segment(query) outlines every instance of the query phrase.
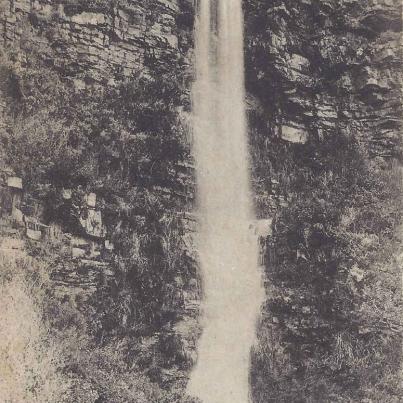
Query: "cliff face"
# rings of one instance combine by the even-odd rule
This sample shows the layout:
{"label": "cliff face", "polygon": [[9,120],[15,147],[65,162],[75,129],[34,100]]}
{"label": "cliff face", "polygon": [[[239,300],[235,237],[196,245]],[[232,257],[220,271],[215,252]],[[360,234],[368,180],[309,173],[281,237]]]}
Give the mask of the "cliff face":
{"label": "cliff face", "polygon": [[293,143],[306,143],[309,138],[322,140],[336,131],[364,140],[371,154],[389,157],[399,153],[395,146],[399,141],[400,120],[401,52],[399,45],[401,30],[401,9],[398,1],[276,1],[268,3],[257,1],[246,1],[248,76],[249,89],[261,99],[266,111],[270,135]]}
{"label": "cliff face", "polygon": [[87,83],[97,82],[110,85],[116,80],[130,77],[140,72],[146,74],[151,69],[168,70],[173,62],[180,58],[183,64],[188,64],[187,53],[189,47],[185,32],[178,27],[177,21],[183,14],[177,1],[113,2],[109,1],[93,2],[5,0],[1,2],[0,23],[2,27],[1,41],[4,45],[11,44],[27,47],[31,44],[48,44],[49,48],[42,56],[45,61],[56,68],[65,76],[74,78],[77,86]]}
{"label": "cliff face", "polygon": [[[290,143],[304,144],[310,139],[320,140],[337,131],[363,140],[371,154],[387,157],[400,155],[399,147],[401,75],[399,71],[401,58],[399,43],[401,28],[401,15],[398,1],[314,1],[273,2],[269,5],[259,1],[245,1],[246,27],[247,81],[249,92],[258,101],[250,107],[261,114],[267,125],[260,137],[278,138]],[[30,43],[41,46],[43,60],[58,70],[64,77],[71,78],[78,89],[95,82],[109,85],[140,73],[145,75],[169,70],[175,62],[186,72],[183,91],[188,91],[190,86],[193,9],[189,1],[112,2],[34,1],[11,1],[2,0],[0,18],[3,45],[27,47]]]}
{"label": "cliff face", "polygon": [[[393,347],[383,349],[382,363],[364,351],[376,350],[386,343],[391,346],[401,343],[399,319],[401,304],[396,302],[400,297],[400,276],[397,262],[400,247],[394,236],[398,222],[394,213],[401,210],[401,178],[398,166],[401,159],[401,51],[399,42],[401,33],[401,6],[398,1],[256,1],[245,1],[246,21],[246,66],[252,159],[258,211],[261,217],[273,216],[273,234],[265,245],[265,270],[267,281],[267,300],[259,332],[260,344],[253,359],[252,380],[255,401],[395,401],[399,392],[397,378],[400,356]],[[374,375],[377,367],[393,375],[387,377]],[[378,304],[395,308],[375,311],[373,307]],[[382,282],[382,290],[375,291]],[[389,387],[390,393],[381,392]]]}
{"label": "cliff face", "polygon": [[[266,266],[268,299],[259,332],[261,343],[252,365],[255,402],[282,401],[393,401],[393,395],[370,395],[378,369],[388,361],[391,375],[396,372],[396,360],[386,346],[399,344],[393,322],[380,306],[387,306],[393,317],[399,304],[396,300],[400,278],[389,258],[397,251],[393,239],[398,193],[383,186],[401,156],[401,8],[399,0],[244,0],[247,101],[257,215],[274,223],[263,243],[262,258]],[[109,241],[116,249],[98,252],[99,242],[90,240],[97,264],[71,262],[71,245],[77,254],[88,241],[87,234],[73,234],[67,257],[64,241],[52,249],[57,258],[52,286],[60,285],[65,296],[74,288],[90,290],[84,302],[76,297],[78,310],[87,309],[97,341],[130,338],[122,364],[146,368],[147,376],[169,390],[179,378],[183,388],[194,354],[199,291],[192,245],[193,217],[182,213],[192,209],[194,188],[188,136],[189,95],[191,83],[194,9],[192,0],[0,0],[0,44],[10,55],[0,72],[0,113],[16,124],[15,146],[8,140],[7,124],[0,125],[2,146],[18,158],[25,143],[23,162],[38,181],[28,189],[49,208],[40,216],[49,224],[58,216],[57,226],[69,232],[65,217],[81,220],[89,209],[83,196],[95,192]],[[91,390],[91,401],[114,401],[113,388],[105,388],[101,373],[95,381],[79,378],[78,383]],[[366,357],[360,361],[354,351],[382,351],[383,363]],[[61,190],[72,192],[72,206],[66,211]],[[97,306],[97,317],[86,304]],[[384,245],[383,256],[379,256],[379,245]],[[376,390],[396,387],[383,384]],[[40,254],[35,245],[30,252]],[[11,68],[11,79],[4,79]],[[378,264],[383,259],[387,269]]]}
{"label": "cliff face", "polygon": [[[16,223],[13,216],[0,221],[5,233],[14,225],[13,236],[26,238],[29,251],[48,263],[51,277],[50,289],[61,315],[48,315],[56,339],[58,328],[67,333],[73,329],[63,310],[72,308],[73,316],[87,324],[79,331],[95,343],[129,340],[129,345],[120,350],[129,366],[139,365],[146,376],[158,384],[185,387],[185,370],[193,359],[196,326],[198,285],[191,249],[192,218],[184,216],[192,199],[191,167],[187,165],[187,116],[190,67],[192,16],[188,2],[164,1],[93,1],[37,1],[1,1],[0,8],[2,62],[1,78],[2,112],[5,124],[2,130],[1,165],[12,166],[24,182],[23,219]],[[104,401],[118,401],[116,396],[126,401],[142,392],[122,390],[118,393],[86,381],[81,380],[71,388],[73,395],[70,401]],[[26,147],[20,142],[18,158],[31,152],[47,157],[29,157],[18,163],[10,147],[20,134],[36,143]],[[102,228],[104,234],[88,232],[83,222]],[[27,239],[29,224],[34,228],[36,240]],[[87,197],[91,192],[96,198],[95,206],[89,207]],[[48,237],[45,227],[55,229],[59,235]],[[33,161],[34,174],[29,174],[27,160]],[[160,401],[156,394],[150,394],[145,401]],[[117,372],[127,366],[115,362]],[[46,134],[41,138],[39,127],[45,128]],[[69,374],[76,379],[75,370],[67,369]],[[89,385],[88,390],[79,392],[83,384]],[[31,118],[34,126],[25,126]],[[52,148],[56,142],[59,152]]]}
{"label": "cliff face", "polygon": [[[178,74],[173,80],[172,84],[184,99],[182,105],[176,105],[176,112],[187,133],[187,116],[189,84],[192,37],[191,33],[193,21],[192,8],[187,1],[101,1],[23,1],[5,0],[0,2],[1,47],[16,54],[12,57],[13,73],[18,87],[11,88],[6,78],[0,87],[1,98],[0,113],[4,113],[2,123],[15,124],[7,107],[20,97],[25,98],[18,86],[23,80],[23,76],[38,66],[43,66],[43,71],[51,71],[64,86],[72,88],[70,92],[64,92],[66,109],[65,118],[68,113],[67,98],[79,96],[86,96],[98,100],[107,94],[110,88],[116,88],[123,83],[142,78],[152,80],[165,74]],[[176,180],[185,186],[192,174],[179,155],[166,157],[174,166]],[[165,178],[160,178],[160,184],[152,192],[170,194],[176,197],[188,199],[189,195],[164,185]],[[80,179],[73,187],[73,193],[77,191],[77,186],[89,186]],[[110,151],[114,160],[121,155],[121,151],[115,149]],[[48,106],[40,101],[36,112]],[[78,284],[87,282],[82,276],[78,276]],[[24,181],[32,188],[30,178],[24,177]],[[83,198],[79,203],[85,209],[85,202]],[[51,183],[54,190],[61,184]],[[57,114],[64,113],[57,105]],[[78,120],[77,115],[71,117],[73,122]],[[95,136],[99,136],[100,130],[96,129]],[[50,217],[40,217],[47,222]],[[7,76],[7,71],[3,71],[3,78]],[[112,226],[117,224],[112,218]],[[66,218],[66,224],[71,218]]]}

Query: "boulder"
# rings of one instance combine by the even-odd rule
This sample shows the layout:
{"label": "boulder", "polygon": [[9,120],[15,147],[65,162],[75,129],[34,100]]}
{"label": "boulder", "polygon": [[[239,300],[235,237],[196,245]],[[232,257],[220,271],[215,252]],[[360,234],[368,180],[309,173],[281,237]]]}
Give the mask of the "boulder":
{"label": "boulder", "polygon": [[290,126],[288,125],[283,125],[281,129],[281,138],[285,141],[292,143],[300,144],[304,144],[307,142],[308,138],[308,134],[307,130],[301,127]]}

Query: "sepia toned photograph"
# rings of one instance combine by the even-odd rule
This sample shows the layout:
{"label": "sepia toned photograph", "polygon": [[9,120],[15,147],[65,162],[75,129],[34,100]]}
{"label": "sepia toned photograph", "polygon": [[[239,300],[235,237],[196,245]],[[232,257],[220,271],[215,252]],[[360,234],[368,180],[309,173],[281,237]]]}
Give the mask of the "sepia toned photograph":
{"label": "sepia toned photograph", "polygon": [[403,143],[402,126],[403,52],[401,0],[0,0],[0,403],[403,403]]}

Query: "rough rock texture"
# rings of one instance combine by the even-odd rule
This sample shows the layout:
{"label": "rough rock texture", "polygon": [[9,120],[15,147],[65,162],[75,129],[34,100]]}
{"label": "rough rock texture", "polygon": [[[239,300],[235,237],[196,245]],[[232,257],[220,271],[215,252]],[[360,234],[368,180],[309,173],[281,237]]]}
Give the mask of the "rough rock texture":
{"label": "rough rock texture", "polygon": [[[141,75],[148,76],[170,71],[176,66],[182,66],[184,71],[191,72],[190,61],[192,39],[191,30],[193,19],[188,1],[176,0],[118,1],[108,1],[88,2],[65,0],[34,0],[1,0],[0,5],[0,47],[23,50],[15,64],[29,69],[30,48],[34,48],[47,65],[57,70],[63,78],[72,83],[77,91],[95,85],[101,88]],[[192,174],[187,167],[177,168],[183,182],[190,182]],[[2,115],[7,101],[2,85],[0,85],[0,115]],[[187,112],[179,111],[182,120],[187,119]],[[188,91],[188,84],[184,82],[183,93]],[[187,199],[190,195],[176,195]]]}
{"label": "rough rock texture", "polygon": [[264,105],[270,134],[292,143],[305,143],[309,138],[322,139],[336,130],[359,137],[367,143],[372,154],[387,157],[397,154],[396,144],[400,141],[401,118],[400,113],[402,77],[400,73],[401,63],[400,35],[401,31],[401,8],[398,0],[370,0],[366,1],[342,0],[304,0],[300,1],[247,2],[247,77],[249,90],[261,99]]}
{"label": "rough rock texture", "polygon": [[[257,1],[245,1],[246,23],[247,86],[253,102],[248,107],[261,115],[267,123],[265,128],[257,129],[260,137],[276,138],[295,145],[304,144],[311,139],[320,140],[337,130],[364,140],[371,154],[389,157],[399,155],[400,127],[401,50],[399,44],[401,25],[401,11],[398,0],[359,1],[349,0],[328,0],[274,1],[269,3]],[[191,73],[191,32],[194,10],[190,1],[149,0],[142,2],[101,2],[104,6],[69,1],[23,0],[1,0],[0,7],[1,40],[5,46],[11,45],[26,48],[31,44],[43,48],[43,59],[73,81],[78,90],[93,82],[108,84],[142,73],[169,69],[173,60],[178,61]],[[279,188],[276,177],[270,189]],[[184,91],[189,91],[189,83],[185,83]]]}
{"label": "rough rock texture", "polygon": [[[267,308],[263,314],[260,339],[262,347],[253,366],[254,399],[258,402],[279,401],[395,401],[396,390],[391,387],[391,395],[382,397],[370,376],[372,362],[363,370],[346,363],[346,377],[338,386],[339,373],[325,364],[326,360],[320,350],[323,345],[334,354],[338,329],[344,329],[351,339],[368,346],[368,338],[362,337],[367,322],[361,318],[355,323],[348,317],[349,312],[356,312],[363,299],[377,299],[360,294],[350,298],[338,285],[349,291],[348,281],[341,274],[344,266],[349,268],[349,278],[361,282],[359,248],[352,238],[360,236],[350,229],[352,254],[347,258],[341,239],[345,234],[336,219],[332,225],[331,213],[337,215],[337,204],[343,205],[338,217],[344,219],[352,205],[363,214],[378,192],[369,186],[372,179],[387,185],[387,178],[379,179],[374,171],[359,171],[352,162],[366,161],[362,164],[383,166],[391,177],[402,156],[401,113],[401,10],[400,1],[287,0],[269,1],[246,0],[246,75],[249,100],[250,133],[257,207],[261,217],[274,216],[273,238],[267,244]],[[388,306],[388,298],[400,298],[402,290],[387,286],[372,258],[367,264],[365,281],[369,290],[376,290],[376,280],[385,287],[380,306]],[[371,204],[374,211],[388,210],[387,205],[395,197],[391,185],[381,207]],[[391,263],[386,271],[391,283],[400,284],[400,275]],[[373,232],[358,224],[357,230],[376,237],[382,234],[382,225]],[[385,236],[380,242],[380,251],[391,246]],[[366,381],[369,389],[377,392],[364,398]],[[382,371],[394,361],[389,356],[382,365]],[[331,233],[339,235],[339,241],[327,241]],[[325,387],[318,381],[330,374]],[[348,159],[343,156],[354,149],[358,151]],[[354,183],[361,180],[360,192],[354,189]],[[340,318],[335,314],[337,305],[342,306]],[[305,244],[310,234],[314,234],[311,245]],[[371,318],[371,326],[375,327],[380,320]],[[347,386],[353,379],[359,379],[354,387]],[[389,265],[388,257],[382,257],[382,264]],[[291,379],[302,386],[292,391],[294,385]],[[389,336],[388,344],[393,345],[394,336]],[[397,348],[390,356],[398,358]],[[347,308],[348,301],[353,301],[353,308]],[[332,294],[341,301],[334,304]],[[389,309],[379,315],[387,317]]]}
{"label": "rough rock texture", "polygon": [[76,86],[80,87],[86,83],[96,82],[111,83],[124,77],[129,77],[140,72],[146,73],[149,68],[169,69],[170,61],[183,57],[188,47],[185,37],[178,31],[176,19],[181,13],[177,1],[155,0],[140,2],[126,2],[116,6],[113,2],[105,2],[105,7],[73,4],[69,1],[23,0],[2,0],[0,7],[1,40],[5,45],[18,44],[25,47],[31,44],[38,45],[50,45],[51,52],[47,49],[43,56],[44,60],[59,69],[63,75],[74,77]]}
{"label": "rough rock texture", "polygon": [[[73,86],[77,92],[93,89],[101,92],[106,88],[137,77],[155,77],[166,72],[172,73],[179,67],[189,74],[181,74],[185,81],[191,73],[190,60],[191,54],[193,15],[189,2],[180,0],[110,1],[83,1],[59,0],[55,1],[1,0],[0,5],[0,48],[23,50],[15,65],[29,69],[30,51],[34,50],[50,68],[57,71],[62,79]],[[191,362],[194,358],[194,344],[196,337],[193,333],[197,327],[199,290],[197,280],[178,277],[173,285],[167,283],[165,292],[168,297],[164,300],[161,308],[165,316],[171,318],[158,336],[165,340],[164,348],[170,351],[169,362],[175,354],[179,361]],[[116,279],[108,259],[100,258],[86,262],[81,259],[72,259],[71,254],[53,266],[52,278],[55,294],[62,300],[67,297],[78,302],[81,308],[91,299],[98,298],[97,292],[110,293],[109,287]],[[189,255],[189,265],[194,265],[191,238],[193,219],[185,219],[185,233],[182,241],[183,253]],[[179,182],[185,184],[192,180],[191,166],[176,167]],[[158,189],[152,191],[189,199],[190,194],[176,194],[174,189]],[[186,107],[178,112],[183,123],[187,125],[188,115]],[[179,83],[186,98],[189,87],[188,82]],[[0,115],[7,102],[0,92]],[[165,381],[172,382],[176,374],[165,373]],[[114,256],[111,260],[118,261],[120,257]],[[128,317],[122,319],[124,325]],[[136,307],[130,307],[134,312]]]}
{"label": "rough rock texture", "polygon": [[[401,59],[400,39],[401,31],[401,7],[398,0],[245,0],[246,39],[246,76],[252,147],[258,145],[257,156],[263,164],[255,172],[258,212],[261,219],[287,206],[290,176],[296,173],[282,161],[271,167],[269,159],[281,148],[289,152],[311,152],[310,162],[315,161],[315,148],[326,143],[326,139],[340,133],[359,139],[370,155],[390,159],[401,156]],[[192,0],[123,0],[119,1],[51,0],[0,0],[0,47],[16,47],[27,50],[31,47],[38,49],[46,63],[54,68],[78,90],[94,85],[104,87],[140,74],[147,75],[170,70],[174,64],[181,66],[189,79],[192,73],[192,31],[194,12]],[[194,346],[197,312],[198,284],[192,280],[186,285],[178,277],[172,292],[172,301],[164,301],[164,309],[172,313],[180,304],[186,311],[176,312],[182,318],[161,331],[172,340],[179,338],[183,357],[188,362],[194,359]],[[90,293],[97,287],[99,266],[80,267],[67,265],[55,271],[54,279],[64,290],[79,285]],[[194,226],[193,217],[188,217],[183,238],[184,249],[194,263],[191,234]],[[184,165],[181,174],[184,183],[192,181],[191,165]],[[188,122],[188,112],[186,104],[180,113],[184,123]],[[184,94],[189,92],[190,82],[182,82]],[[0,93],[0,114],[6,103]],[[297,259],[304,259],[304,252],[296,250]],[[174,294],[178,289],[185,290],[184,294]],[[25,66],[26,59],[18,62]],[[268,288],[268,297],[273,294]],[[189,196],[189,210],[192,201]]]}

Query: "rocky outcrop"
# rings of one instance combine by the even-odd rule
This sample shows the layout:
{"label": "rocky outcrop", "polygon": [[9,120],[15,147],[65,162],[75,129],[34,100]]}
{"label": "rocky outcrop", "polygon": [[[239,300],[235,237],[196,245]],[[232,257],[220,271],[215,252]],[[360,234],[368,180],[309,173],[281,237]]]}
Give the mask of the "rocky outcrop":
{"label": "rocky outcrop", "polygon": [[399,43],[401,28],[401,8],[398,0],[343,1],[339,0],[309,0],[305,1],[275,1],[269,3],[254,1],[247,1],[247,80],[250,91],[259,97],[265,106],[270,135],[292,143],[304,143],[309,139],[321,139],[338,131],[361,139],[367,144],[371,154],[389,157],[399,155],[401,118],[400,114],[402,77],[400,72],[401,54]]}
{"label": "rocky outcrop", "polygon": [[174,61],[180,60],[187,65],[186,54],[188,47],[186,35],[177,28],[176,19],[182,15],[177,1],[157,0],[142,2],[117,2],[105,1],[103,6],[91,6],[91,3],[82,2],[35,0],[3,0],[0,5],[1,40],[3,44],[24,47],[35,46],[40,48],[44,60],[61,71],[63,75],[73,77],[75,85],[79,88],[87,83],[99,82],[112,84],[117,80],[140,73],[146,74],[151,69],[167,70]]}
{"label": "rocky outcrop", "polygon": [[[52,1],[48,0],[1,0],[0,5],[0,47],[19,50],[16,64],[29,69],[30,61],[30,52],[33,48],[36,54],[40,54],[42,61],[59,72],[61,76],[73,84],[78,91],[94,84],[101,89],[127,79],[134,78],[139,75],[154,76],[167,71],[171,72],[180,65],[183,71],[190,71],[189,60],[191,43],[192,9],[188,1],[178,0],[124,1],[99,1],[95,2],[63,0]],[[83,273],[89,273],[92,290],[98,276],[92,276],[92,267],[88,270],[76,270],[70,266],[66,269],[60,268],[55,275],[57,282],[74,286],[81,282],[86,288]],[[191,176],[189,168],[178,168],[179,181],[189,182]],[[173,189],[162,189],[170,195]],[[105,271],[101,266],[94,271]],[[190,197],[180,193],[179,197]],[[81,249],[73,248],[73,253]],[[3,109],[0,103],[0,115]]]}
{"label": "rocky outcrop", "polygon": [[[380,319],[350,319],[350,313],[356,316],[364,299],[378,300],[360,291],[364,284],[382,300],[379,306],[386,307],[379,316],[387,317],[390,311],[388,299],[399,298],[401,291],[396,288],[400,274],[382,253],[392,242],[383,233],[383,224],[377,226],[375,216],[398,212],[401,195],[396,197],[394,168],[402,158],[401,127],[401,52],[399,41],[401,30],[401,7],[399,1],[341,0],[276,0],[270,1],[246,0],[246,77],[249,96],[257,106],[249,109],[251,144],[257,207],[260,215],[273,214],[273,235],[268,237],[265,269],[267,298],[259,334],[260,350],[252,367],[255,402],[278,401],[347,401],[351,400],[394,401],[395,390],[390,386],[391,395],[383,397],[377,391],[378,386],[368,381],[370,370],[355,367],[345,358],[345,364],[335,367],[325,363],[331,353],[338,357],[338,328],[358,344],[368,347],[369,337],[362,337],[370,321],[375,329]],[[364,270],[357,241],[360,236],[379,239],[376,255],[371,255]],[[391,358],[382,358],[382,369],[386,374]],[[351,221],[345,227],[342,218],[350,214]],[[372,388],[373,395],[366,399],[362,396]],[[382,188],[386,199],[376,200]],[[289,392],[299,381],[301,385],[293,394]],[[399,222],[392,218],[388,221],[391,227]],[[390,356],[398,355],[399,346]],[[389,288],[384,278],[394,285]],[[375,330],[372,334],[375,340],[378,336]],[[350,387],[353,377],[357,383]],[[385,288],[380,292],[377,284]]]}

